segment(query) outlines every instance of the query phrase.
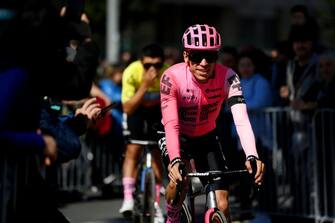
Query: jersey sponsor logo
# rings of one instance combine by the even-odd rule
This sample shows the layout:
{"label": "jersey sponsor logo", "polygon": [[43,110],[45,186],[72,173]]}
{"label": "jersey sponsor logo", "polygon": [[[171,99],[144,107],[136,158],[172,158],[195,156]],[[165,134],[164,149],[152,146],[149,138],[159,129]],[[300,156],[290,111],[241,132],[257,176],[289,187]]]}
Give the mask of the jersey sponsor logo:
{"label": "jersey sponsor logo", "polygon": [[211,104],[202,105],[201,107],[200,116],[200,121],[208,120],[208,118],[209,114],[217,110],[218,108],[218,103],[217,101]]}
{"label": "jersey sponsor logo", "polygon": [[238,90],[242,90],[240,83],[240,80],[237,74],[234,75],[228,78],[228,82],[231,86],[234,90],[235,89],[237,88]]}
{"label": "jersey sponsor logo", "polygon": [[189,95],[191,96],[182,96],[182,99],[185,100],[194,100],[197,98],[193,95]]}
{"label": "jersey sponsor logo", "polygon": [[161,87],[160,92],[163,94],[169,95],[170,93],[170,92],[172,85],[170,81],[170,77],[169,77],[164,74],[161,81]]}
{"label": "jersey sponsor logo", "polygon": [[190,107],[181,107],[179,110],[179,116],[181,121],[188,122],[195,122],[196,120],[197,113],[198,107],[199,106],[192,106]]}

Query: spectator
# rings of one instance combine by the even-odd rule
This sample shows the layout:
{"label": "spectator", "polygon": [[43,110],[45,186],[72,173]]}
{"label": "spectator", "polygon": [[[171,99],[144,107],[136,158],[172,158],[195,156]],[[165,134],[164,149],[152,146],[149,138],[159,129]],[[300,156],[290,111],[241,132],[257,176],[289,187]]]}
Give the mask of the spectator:
{"label": "spectator", "polygon": [[317,91],[317,97],[315,101],[311,101],[305,102],[302,100],[297,101],[296,104],[297,107],[302,110],[311,110],[319,108],[335,108],[335,57],[333,53],[327,52],[321,55],[320,55],[318,64],[319,68],[319,74],[320,82],[315,82],[314,87],[315,91]]}
{"label": "spectator", "polygon": [[[316,53],[314,48],[316,39],[315,32],[306,24],[303,25],[297,25],[292,27],[291,34],[293,51],[295,56],[288,62],[287,69],[287,78],[286,85],[280,88],[280,96],[288,101],[289,104],[292,109],[289,114],[291,123],[292,137],[290,142],[290,149],[286,156],[289,161],[295,164],[292,170],[293,176],[290,180],[293,199],[294,203],[294,207],[299,208],[293,211],[301,212],[302,206],[310,207],[310,199],[306,199],[303,205],[298,203],[302,201],[302,198],[308,197],[311,192],[312,184],[301,177],[300,172],[305,169],[309,168],[313,159],[311,149],[310,136],[312,111],[304,110],[303,103],[308,103],[317,100],[318,90],[315,86],[317,85],[319,80],[318,73],[318,56]],[[304,191],[300,191],[297,189],[302,187],[302,183],[305,189]]]}
{"label": "spectator", "polygon": [[286,81],[286,69],[290,56],[290,52],[291,48],[289,46],[288,41],[281,41],[276,43],[275,49],[272,55],[272,59],[271,80],[271,85],[273,92],[274,105],[277,106],[285,106],[287,105],[287,101],[283,100],[279,95],[280,90],[281,86],[285,85]]}
{"label": "spectator", "polygon": [[[1,41],[0,66],[2,82],[5,86],[0,88],[4,91],[2,107],[6,108],[1,115],[2,120],[1,127],[1,165],[7,168],[1,168],[1,180],[6,179],[1,185],[6,184],[1,190],[5,190],[5,197],[0,197],[1,221],[12,222],[30,221],[35,222],[68,222],[62,214],[57,210],[56,199],[40,172],[44,165],[56,162],[56,146],[59,153],[61,141],[55,142],[55,137],[50,137],[50,132],[39,131],[39,117],[41,110],[41,98],[46,95],[59,99],[77,99],[88,96],[93,77],[92,71],[95,67],[97,60],[97,48],[87,32],[81,32],[89,25],[79,19],[75,21],[66,16],[61,19],[58,7],[49,1],[31,0],[24,1],[4,1],[0,4],[7,10],[11,16],[0,35]],[[77,45],[71,45],[72,49],[77,47],[74,56],[66,53],[74,51],[66,51],[66,43],[70,44],[73,36],[80,40]],[[41,163],[36,163],[36,155],[43,158]]]}
{"label": "spectator", "polygon": [[330,53],[325,53],[320,56],[319,62],[319,66],[321,82],[321,89],[318,95],[317,102],[317,107],[322,108],[335,108],[335,56],[334,52]]}
{"label": "spectator", "polygon": [[232,69],[236,70],[237,66],[237,59],[238,53],[236,48],[235,47],[227,46],[223,46],[220,50],[218,61],[221,64],[231,68]]}
{"label": "spectator", "polygon": [[99,86],[104,94],[108,97],[111,102],[118,104],[111,111],[110,115],[111,117],[111,130],[108,135],[113,157],[118,158],[114,161],[118,163],[120,162],[120,158],[123,152],[124,146],[124,141],[122,131],[123,112],[121,100],[122,88],[122,77],[124,69],[121,64],[116,64],[112,65],[108,65],[105,69],[105,73],[106,77],[99,81]]}
{"label": "spectator", "polygon": [[[241,86],[243,90],[243,93],[248,110],[250,122],[255,135],[257,147],[264,158],[265,162],[268,167],[268,171],[272,170],[271,169],[271,163],[267,163],[268,157],[264,150],[271,148],[271,140],[269,136],[268,127],[264,114],[262,111],[263,109],[272,105],[272,90],[270,84],[267,79],[265,79],[263,75],[257,72],[258,68],[254,57],[253,50],[248,52],[241,53],[238,57],[237,69],[241,79]],[[251,201],[249,196],[247,195],[250,194],[250,186],[248,187],[249,182],[243,179],[240,185],[241,206],[243,210],[247,210],[251,208]],[[238,147],[241,154],[242,151],[240,143],[238,142]],[[247,218],[249,214],[246,214],[241,216],[242,219]],[[237,139],[237,135],[236,133],[232,135]],[[240,160],[242,156],[240,153],[240,158]]]}
{"label": "spectator", "polygon": [[180,57],[180,53],[178,49],[174,47],[167,47],[165,48],[164,49],[165,59],[164,63],[170,66],[174,65],[174,64],[178,63],[183,59]]}
{"label": "spectator", "polygon": [[[291,24],[289,32],[288,39],[289,43],[292,44],[295,37],[293,37],[295,30],[294,26],[304,26],[306,25],[313,32],[314,36],[315,48],[317,52],[321,52],[322,48],[319,44],[320,33],[320,29],[318,24],[315,18],[310,15],[308,8],[304,5],[299,4],[293,6],[290,11],[290,18]],[[293,51],[291,51],[290,58],[294,57],[294,55],[295,55]]]}
{"label": "spectator", "polygon": [[299,109],[299,100],[308,101],[316,99],[317,93],[313,90],[313,86],[317,81],[318,57],[313,48],[315,41],[315,36],[313,31],[309,29],[309,27],[305,25],[297,26],[292,29],[293,50],[295,54],[295,58],[289,61],[287,68],[287,80],[286,85],[281,87],[280,92],[281,97],[290,101],[290,105],[295,109]]}

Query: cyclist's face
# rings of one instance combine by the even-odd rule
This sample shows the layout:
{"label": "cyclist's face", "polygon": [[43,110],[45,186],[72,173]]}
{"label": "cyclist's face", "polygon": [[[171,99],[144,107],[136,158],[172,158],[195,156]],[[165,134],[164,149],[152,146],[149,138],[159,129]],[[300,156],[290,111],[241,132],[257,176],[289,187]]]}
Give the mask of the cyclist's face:
{"label": "cyclist's face", "polygon": [[151,69],[156,71],[158,72],[163,66],[163,62],[161,58],[159,57],[154,57],[144,56],[141,60],[142,63],[144,68],[146,71]]}
{"label": "cyclist's face", "polygon": [[184,51],[184,59],[185,63],[187,63],[191,72],[198,82],[202,83],[206,83],[212,76],[213,78],[215,65],[217,58],[217,52],[215,51]]}

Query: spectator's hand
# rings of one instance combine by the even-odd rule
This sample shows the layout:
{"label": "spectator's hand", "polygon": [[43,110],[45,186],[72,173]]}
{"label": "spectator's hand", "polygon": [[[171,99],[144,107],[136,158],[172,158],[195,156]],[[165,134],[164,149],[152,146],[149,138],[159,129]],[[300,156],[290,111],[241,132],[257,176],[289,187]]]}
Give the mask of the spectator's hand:
{"label": "spectator's hand", "polygon": [[45,143],[44,156],[45,154],[44,163],[47,166],[49,166],[55,162],[57,158],[57,145],[56,141],[52,136],[44,134],[43,137]]}
{"label": "spectator's hand", "polygon": [[90,121],[94,121],[94,120],[98,119],[101,111],[101,107],[99,103],[97,101],[95,97],[93,98],[91,98],[85,101],[81,108],[76,109],[76,111],[75,115],[82,114],[87,116],[87,117]]}
{"label": "spectator's hand", "polygon": [[[261,160],[257,159],[254,160],[256,161],[251,161],[247,160],[245,163],[246,168],[250,174],[253,174],[254,176],[255,184],[260,185],[262,184],[264,174],[265,170],[265,166],[263,162]],[[256,162],[256,172],[254,175],[253,173],[252,163],[250,162]]]}
{"label": "spectator's hand", "polygon": [[144,70],[142,81],[142,84],[146,86],[147,87],[152,87],[155,82],[156,78],[158,78],[159,74],[159,70],[155,69],[152,65],[148,70]]}
{"label": "spectator's hand", "polygon": [[288,86],[282,86],[280,89],[280,93],[279,91],[280,97],[285,98],[285,99],[289,97],[289,90]]}

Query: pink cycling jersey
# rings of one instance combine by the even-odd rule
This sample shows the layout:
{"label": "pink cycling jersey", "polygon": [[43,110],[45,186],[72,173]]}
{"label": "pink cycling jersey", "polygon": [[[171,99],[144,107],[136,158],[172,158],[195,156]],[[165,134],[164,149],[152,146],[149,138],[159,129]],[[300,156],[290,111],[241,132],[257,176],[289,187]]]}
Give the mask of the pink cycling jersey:
{"label": "pink cycling jersey", "polygon": [[[180,148],[179,135],[186,135],[190,137],[195,137],[204,135],[216,128],[216,120],[219,114],[222,104],[224,100],[233,96],[238,96],[242,95],[239,78],[233,70],[219,64],[215,64],[215,75],[205,83],[200,83],[195,79],[186,63],[179,63],[167,69],[161,77],[160,92],[161,99],[162,121],[165,129],[166,139],[166,144],[170,160],[180,156]],[[249,120],[245,104],[238,103],[232,106],[231,110],[233,117],[242,146],[247,156],[254,155],[258,157],[256,149],[254,135]]]}

